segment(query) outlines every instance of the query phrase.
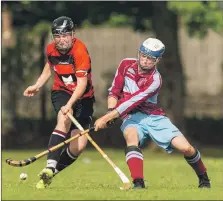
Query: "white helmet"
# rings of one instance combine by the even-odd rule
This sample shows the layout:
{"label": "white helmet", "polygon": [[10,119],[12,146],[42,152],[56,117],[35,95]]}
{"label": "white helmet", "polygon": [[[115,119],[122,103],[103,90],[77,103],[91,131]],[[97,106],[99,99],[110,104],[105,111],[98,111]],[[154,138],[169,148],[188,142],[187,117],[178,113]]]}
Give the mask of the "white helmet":
{"label": "white helmet", "polygon": [[159,40],[155,38],[149,38],[145,40],[141,45],[139,49],[139,53],[140,51],[141,53],[152,57],[156,59],[160,57],[161,57],[165,50],[165,45]]}

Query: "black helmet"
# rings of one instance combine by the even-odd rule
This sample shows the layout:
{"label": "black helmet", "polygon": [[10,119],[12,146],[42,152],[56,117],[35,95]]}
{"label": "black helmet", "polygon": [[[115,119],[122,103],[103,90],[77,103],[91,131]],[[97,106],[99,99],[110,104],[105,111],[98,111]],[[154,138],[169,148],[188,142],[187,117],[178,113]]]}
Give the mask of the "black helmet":
{"label": "black helmet", "polygon": [[74,28],[74,24],[72,20],[71,19],[71,18],[64,16],[62,16],[58,18],[53,21],[52,28],[52,34],[60,34],[68,32],[72,32]]}

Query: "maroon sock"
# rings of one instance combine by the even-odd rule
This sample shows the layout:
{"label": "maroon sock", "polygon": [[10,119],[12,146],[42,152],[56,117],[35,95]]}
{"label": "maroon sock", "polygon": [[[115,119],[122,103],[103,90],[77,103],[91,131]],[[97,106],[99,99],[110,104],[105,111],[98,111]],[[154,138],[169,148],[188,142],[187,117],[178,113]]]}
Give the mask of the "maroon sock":
{"label": "maroon sock", "polygon": [[197,149],[196,152],[193,156],[189,157],[185,156],[184,157],[189,165],[193,168],[196,173],[198,177],[205,174],[206,172],[206,168],[201,159],[200,153]]}
{"label": "maroon sock", "polygon": [[135,179],[143,179],[143,156],[141,150],[136,146],[129,146],[125,148],[126,162],[127,162],[130,172],[131,172],[131,176],[134,182]]}

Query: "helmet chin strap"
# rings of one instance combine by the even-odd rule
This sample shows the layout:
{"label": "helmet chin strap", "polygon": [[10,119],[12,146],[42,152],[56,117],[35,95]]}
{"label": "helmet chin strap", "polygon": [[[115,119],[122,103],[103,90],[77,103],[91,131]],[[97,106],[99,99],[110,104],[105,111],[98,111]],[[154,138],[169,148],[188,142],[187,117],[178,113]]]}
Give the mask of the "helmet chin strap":
{"label": "helmet chin strap", "polygon": [[154,62],[154,66],[158,63],[158,59],[160,58],[156,58],[156,61]]}
{"label": "helmet chin strap", "polygon": [[149,68],[148,66],[143,66],[146,68],[142,68],[144,67],[140,64],[139,51],[138,54],[138,63],[140,68],[144,71],[150,70],[150,69],[154,68],[154,66],[158,63],[158,59],[160,58],[156,58],[156,60],[153,64],[153,67]]}

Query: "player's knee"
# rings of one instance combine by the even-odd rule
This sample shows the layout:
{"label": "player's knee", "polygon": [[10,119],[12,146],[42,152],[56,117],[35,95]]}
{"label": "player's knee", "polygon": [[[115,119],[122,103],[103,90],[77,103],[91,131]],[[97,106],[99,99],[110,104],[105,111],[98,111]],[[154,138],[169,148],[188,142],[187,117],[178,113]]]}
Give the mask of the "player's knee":
{"label": "player's knee", "polygon": [[83,141],[78,143],[78,146],[75,145],[77,144],[70,143],[70,147],[69,147],[72,154],[76,155],[80,155],[85,148],[87,144],[87,141],[85,140]]}
{"label": "player's knee", "polygon": [[[76,155],[80,155],[81,153],[85,148],[87,144],[87,140],[86,136],[82,136],[77,139],[78,140],[71,141],[70,146],[70,150],[72,154]],[[74,136],[81,132],[80,130],[74,129],[76,130],[72,130],[71,135],[72,136]]]}
{"label": "player's knee", "polygon": [[71,125],[71,120],[65,116],[60,112],[58,114],[58,120],[57,124],[59,124],[59,125],[67,128],[68,127]]}
{"label": "player's knee", "polygon": [[73,155],[79,156],[81,154],[82,150],[77,147],[73,146],[72,147],[72,142],[69,147],[69,149]]}
{"label": "player's knee", "polygon": [[137,129],[135,128],[127,128],[126,130],[125,128],[124,135],[125,139],[128,146],[131,145],[138,145],[139,140],[138,139]]}
{"label": "player's knee", "polygon": [[71,136],[74,136],[81,132],[80,130],[76,129],[75,129],[71,131]]}
{"label": "player's knee", "polygon": [[71,121],[68,119],[63,119],[65,118],[61,119],[60,123],[66,128],[67,128],[71,125]]}
{"label": "player's knee", "polygon": [[181,150],[184,154],[186,156],[190,156],[194,154],[195,153],[195,149],[192,147],[194,146],[192,146],[190,144],[183,146],[181,149]]}

